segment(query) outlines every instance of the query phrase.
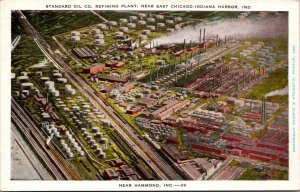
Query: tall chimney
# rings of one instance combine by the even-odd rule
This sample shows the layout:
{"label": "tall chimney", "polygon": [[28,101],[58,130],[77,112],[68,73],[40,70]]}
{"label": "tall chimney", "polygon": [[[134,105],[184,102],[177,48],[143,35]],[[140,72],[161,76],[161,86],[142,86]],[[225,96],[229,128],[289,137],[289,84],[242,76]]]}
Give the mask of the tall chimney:
{"label": "tall chimney", "polygon": [[184,38],[183,46],[183,50],[185,53],[186,46],[185,48],[186,44],[186,40]]}
{"label": "tall chimney", "polygon": [[201,35],[202,31],[200,28],[200,30],[199,43],[200,45],[201,43],[201,37],[202,33]]}
{"label": "tall chimney", "polygon": [[203,42],[205,42],[205,29],[204,27],[203,38]]}

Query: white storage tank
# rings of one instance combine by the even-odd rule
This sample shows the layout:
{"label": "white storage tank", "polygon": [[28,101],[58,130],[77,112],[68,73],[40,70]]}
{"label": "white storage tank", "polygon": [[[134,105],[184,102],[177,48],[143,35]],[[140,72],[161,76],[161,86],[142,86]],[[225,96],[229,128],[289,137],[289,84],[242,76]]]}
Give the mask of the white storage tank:
{"label": "white storage tank", "polygon": [[143,30],[142,29],[142,34],[146,35],[150,35],[151,34],[151,30],[147,29]]}
{"label": "white storage tank", "polygon": [[102,24],[98,24],[97,27],[98,29],[103,30],[107,29],[107,25],[100,23]]}
{"label": "white storage tank", "polygon": [[168,28],[165,30],[169,33],[171,33],[175,31],[175,29],[173,28]]}
{"label": "white storage tank", "polygon": [[147,35],[140,34],[139,36],[138,34],[139,39],[143,40],[147,39]]}
{"label": "white storage tank", "polygon": [[71,41],[76,42],[80,41],[80,36],[71,36]]}
{"label": "white storage tank", "polygon": [[136,28],[136,24],[134,23],[128,23],[127,26],[129,29],[133,29]]}
{"label": "white storage tank", "polygon": [[49,81],[51,79],[48,77],[41,77],[40,80],[44,82]]}
{"label": "white storage tank", "polygon": [[52,75],[56,78],[61,78],[62,76],[62,74],[60,73],[55,73]]}
{"label": "white storage tank", "polygon": [[164,18],[164,16],[162,15],[156,15],[156,19],[159,20],[163,20]]}
{"label": "white storage tank", "polygon": [[65,78],[57,78],[57,81],[60,83],[67,83],[67,79]]}
{"label": "white storage tank", "polygon": [[141,18],[145,18],[147,15],[144,13],[140,13],[137,15]]}
{"label": "white storage tank", "polygon": [[54,87],[55,84],[54,81],[46,81],[45,84],[46,87],[49,88]]}
{"label": "white storage tank", "polygon": [[172,20],[166,20],[166,24],[170,25],[175,23],[174,22],[173,20]]}
{"label": "white storage tank", "polygon": [[156,21],[155,18],[147,18],[147,22],[150,23],[154,23]]}
{"label": "white storage tank", "polygon": [[129,16],[129,20],[132,21],[136,21],[138,19],[137,16]]}
{"label": "white storage tank", "polygon": [[71,36],[79,36],[80,34],[80,32],[78,31],[72,31],[71,34]]}
{"label": "white storage tank", "polygon": [[98,39],[104,39],[104,35],[102,34],[97,34],[93,36],[95,37],[93,38]]}
{"label": "white storage tank", "polygon": [[165,24],[163,23],[157,23],[157,27],[160,28],[166,27],[165,26]]}
{"label": "white storage tank", "polygon": [[128,27],[123,27],[125,26],[119,28],[120,30],[121,31],[126,33],[127,31],[128,33]]}
{"label": "white storage tank", "polygon": [[21,90],[31,90],[33,87],[33,83],[27,82],[23,83],[21,83]]}
{"label": "white storage tank", "polygon": [[29,78],[28,76],[18,76],[17,79],[17,83],[21,83],[26,82],[30,79]]}
{"label": "white storage tank", "polygon": [[95,39],[94,42],[94,44],[99,46],[103,46],[105,43],[104,39]]}
{"label": "white storage tank", "polygon": [[101,32],[101,30],[97,28],[93,28],[95,29],[91,29],[93,30],[91,31],[93,35],[100,34]]}
{"label": "white storage tank", "polygon": [[174,20],[176,22],[181,22],[182,20],[182,18],[180,17],[175,17]]}
{"label": "white storage tank", "polygon": [[155,30],[155,26],[153,25],[149,25],[148,24],[147,29],[153,31]]}
{"label": "white storage tank", "polygon": [[119,21],[120,24],[124,24],[128,23],[128,20],[125,18],[120,18]]}
{"label": "white storage tank", "polygon": [[108,25],[113,26],[117,26],[119,24],[115,21],[108,21]]}
{"label": "white storage tank", "polygon": [[23,71],[23,72],[20,73],[20,76],[27,76],[28,73]]}
{"label": "white storage tank", "polygon": [[142,20],[140,20],[139,22],[138,20],[138,25],[143,26],[141,25],[146,25],[146,21]]}

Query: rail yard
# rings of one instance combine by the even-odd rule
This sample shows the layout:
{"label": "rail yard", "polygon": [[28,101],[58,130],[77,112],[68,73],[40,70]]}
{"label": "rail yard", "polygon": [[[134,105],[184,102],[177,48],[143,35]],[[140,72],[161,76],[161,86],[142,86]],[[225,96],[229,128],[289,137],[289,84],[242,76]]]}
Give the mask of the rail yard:
{"label": "rail yard", "polygon": [[[197,14],[188,12],[160,12],[152,11],[144,13],[133,11],[72,11],[64,13],[60,11],[12,11],[13,31],[12,35],[11,108],[11,119],[12,129],[19,132],[49,174],[39,173],[41,179],[50,178],[57,180],[258,180],[288,180],[289,157],[288,84],[287,14],[283,12],[220,12],[221,15],[229,14],[222,19],[217,12],[205,15],[200,18]],[[79,15],[86,20],[81,22],[75,18]],[[58,21],[51,27],[53,17]],[[250,23],[247,27],[242,23]],[[41,16],[45,21],[40,22]]]}

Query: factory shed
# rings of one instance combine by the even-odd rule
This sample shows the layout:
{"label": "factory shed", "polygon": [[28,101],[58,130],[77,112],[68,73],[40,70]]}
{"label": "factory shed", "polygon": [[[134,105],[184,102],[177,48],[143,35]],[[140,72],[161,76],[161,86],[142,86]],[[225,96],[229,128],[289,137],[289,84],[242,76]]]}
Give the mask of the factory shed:
{"label": "factory shed", "polygon": [[163,145],[162,147],[162,151],[166,153],[169,157],[177,163],[179,163],[181,161],[187,160],[187,158],[182,152],[178,150],[176,146],[171,144],[167,144],[169,145]]}
{"label": "factory shed", "polygon": [[86,47],[83,47],[79,48],[73,48],[72,52],[79,58],[82,59],[87,59],[96,58],[96,55],[90,48]]}
{"label": "factory shed", "polygon": [[90,66],[84,69],[83,68],[83,73],[94,75],[97,74],[105,69],[105,65],[103,64],[94,64]]}

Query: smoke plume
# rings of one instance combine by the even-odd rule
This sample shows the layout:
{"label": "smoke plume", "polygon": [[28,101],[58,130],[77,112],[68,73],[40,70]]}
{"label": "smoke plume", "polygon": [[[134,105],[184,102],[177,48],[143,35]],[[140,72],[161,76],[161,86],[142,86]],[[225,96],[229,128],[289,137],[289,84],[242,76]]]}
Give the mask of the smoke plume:
{"label": "smoke plume", "polygon": [[206,30],[206,39],[216,37],[217,33],[219,36],[219,38],[224,39],[224,37],[237,39],[242,38],[270,38],[287,37],[288,33],[288,20],[287,15],[275,16],[276,15],[263,18],[256,17],[241,19],[226,19],[219,21],[213,22],[206,24],[200,24],[194,27],[187,27],[176,31],[167,36],[164,36],[152,41],[156,42],[160,45],[176,43],[182,43],[185,38],[187,43],[191,40],[193,42],[199,42],[199,38],[200,34],[199,30],[202,29],[202,40],[203,38],[203,28],[207,29]]}
{"label": "smoke plume", "polygon": [[286,86],[286,87],[280,90],[276,90],[271,92],[265,95],[267,96],[264,97],[268,97],[280,95],[287,95],[288,93],[288,86]]}

